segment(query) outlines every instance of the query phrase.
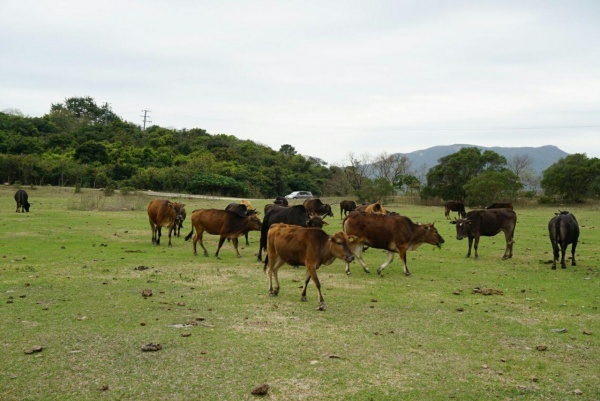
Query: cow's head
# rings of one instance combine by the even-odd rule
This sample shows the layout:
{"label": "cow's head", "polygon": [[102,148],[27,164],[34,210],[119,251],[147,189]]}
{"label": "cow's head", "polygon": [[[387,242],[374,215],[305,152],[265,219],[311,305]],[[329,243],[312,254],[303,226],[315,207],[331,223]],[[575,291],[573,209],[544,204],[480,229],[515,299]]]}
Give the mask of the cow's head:
{"label": "cow's head", "polygon": [[438,231],[435,227],[433,223],[429,224],[423,224],[422,226],[425,231],[425,235],[423,238],[423,242],[431,244],[437,246],[439,249],[445,241]]}
{"label": "cow's head", "polygon": [[457,231],[456,238],[459,240],[461,240],[469,235],[469,230],[470,226],[472,223],[472,221],[467,219],[457,219],[449,223],[457,225],[456,226],[456,233]]}
{"label": "cow's head", "polygon": [[258,216],[256,214],[252,214],[248,216],[247,215],[248,223],[248,229],[251,230],[259,231],[261,228],[262,223]]}
{"label": "cow's head", "polygon": [[341,259],[348,263],[352,262],[355,257],[350,248],[357,240],[357,237],[353,235],[349,236],[342,231],[333,234],[329,239],[330,247],[332,253],[336,258]]}
{"label": "cow's head", "polygon": [[328,225],[328,223],[321,216],[312,216],[307,220],[306,225],[308,227],[322,228],[324,225]]}
{"label": "cow's head", "polygon": [[185,204],[180,203],[176,202],[174,202],[171,204],[176,214],[175,221],[178,226],[182,226],[182,224],[186,217]]}

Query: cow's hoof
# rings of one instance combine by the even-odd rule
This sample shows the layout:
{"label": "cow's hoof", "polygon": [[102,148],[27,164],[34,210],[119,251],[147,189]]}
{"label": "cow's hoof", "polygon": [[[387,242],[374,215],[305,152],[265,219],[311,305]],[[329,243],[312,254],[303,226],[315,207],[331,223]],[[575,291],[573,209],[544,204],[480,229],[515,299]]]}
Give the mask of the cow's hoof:
{"label": "cow's hoof", "polygon": [[370,273],[372,272],[368,269],[364,269],[365,273],[371,274]]}
{"label": "cow's hoof", "polygon": [[409,276],[412,274],[410,272],[406,272],[405,275],[405,276]]}
{"label": "cow's hoof", "polygon": [[556,266],[552,266],[551,270],[552,268],[552,270],[556,270]]}
{"label": "cow's hoof", "polygon": [[561,268],[566,269],[566,265],[562,265],[564,266],[561,266]]}
{"label": "cow's hoof", "polygon": [[324,303],[321,303],[317,309],[317,310],[324,311],[325,311],[327,307],[326,306]]}
{"label": "cow's hoof", "polygon": [[307,302],[307,299],[304,295],[301,299],[302,302]]}
{"label": "cow's hoof", "polygon": [[352,274],[351,273],[350,271],[346,271],[346,273],[348,276]]}

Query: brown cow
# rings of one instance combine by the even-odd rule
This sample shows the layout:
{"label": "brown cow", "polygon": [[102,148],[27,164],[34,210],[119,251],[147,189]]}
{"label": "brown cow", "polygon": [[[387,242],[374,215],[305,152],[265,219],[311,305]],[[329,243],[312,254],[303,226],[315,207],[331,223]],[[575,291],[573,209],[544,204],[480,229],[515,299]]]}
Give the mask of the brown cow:
{"label": "brown cow", "polygon": [[357,206],[355,201],[351,200],[342,200],[340,203],[340,217],[341,219],[346,216],[350,211],[350,213],[355,210]]}
{"label": "brown cow", "polygon": [[355,209],[357,212],[363,212],[371,214],[379,214],[384,215],[388,212],[386,210],[381,203],[377,202],[376,203],[368,204],[370,203],[363,204],[359,206]]}
{"label": "brown cow", "polygon": [[455,201],[447,201],[444,206],[445,206],[445,217],[450,220],[450,212],[453,211],[458,212],[459,218],[465,218],[466,214],[465,207],[463,202]]}
{"label": "brown cow", "polygon": [[458,219],[449,223],[456,224],[457,239],[461,240],[466,237],[469,239],[469,247],[466,257],[470,257],[472,245],[474,239],[475,259],[478,260],[478,247],[480,236],[496,236],[500,231],[504,232],[506,240],[506,248],[502,259],[507,259],[513,257],[513,242],[514,232],[517,221],[517,216],[513,209],[504,208],[500,209],[489,209],[473,210],[468,212],[465,219]]}
{"label": "brown cow", "polygon": [[496,202],[498,203],[494,203],[488,206],[486,209],[492,209],[505,208],[514,209],[513,204],[511,203],[500,203]]}
{"label": "brown cow", "polygon": [[[440,247],[444,240],[432,224],[415,224],[408,217],[399,215],[391,215],[371,214],[359,212],[354,212],[345,219],[343,225],[344,231],[349,235],[354,235],[359,239],[353,246],[353,252],[361,264],[365,272],[370,272],[361,256],[364,245],[374,248],[388,250],[388,259],[376,270],[379,275],[393,260],[395,252],[399,253],[403,266],[404,275],[410,275],[406,261],[406,251],[411,250],[416,250],[421,244],[426,243]],[[346,273],[350,275],[350,265],[346,263]]]}
{"label": "brown cow", "polygon": [[267,272],[269,280],[269,295],[274,296],[278,295],[280,288],[278,277],[278,270],[284,263],[295,266],[306,265],[307,272],[301,300],[307,302],[306,294],[308,282],[312,279],[317,289],[319,296],[319,310],[325,310],[326,306],[321,291],[321,287],[316,271],[321,265],[330,265],[337,258],[349,263],[355,258],[350,249],[350,244],[357,239],[340,231],[331,236],[319,228],[308,228],[280,223],[276,223],[271,226],[268,233],[267,257],[264,264],[264,268]]}
{"label": "brown cow", "polygon": [[311,216],[320,216],[324,218],[325,216],[329,216],[333,217],[333,213],[330,204],[323,203],[319,198],[310,198],[312,199],[307,199],[302,203],[306,209]]}
{"label": "brown cow", "polygon": [[238,248],[238,238],[250,231],[256,231],[260,230],[261,222],[259,218],[254,214],[243,217],[235,212],[217,209],[197,209],[192,212],[191,220],[192,224],[192,229],[185,239],[187,241],[192,237],[195,227],[196,231],[193,241],[194,256],[198,253],[196,244],[199,242],[204,251],[204,257],[209,255],[203,243],[203,234],[205,231],[210,234],[220,236],[217,250],[214,256],[218,257],[219,251],[224,242],[227,238],[231,239],[234,246],[237,257],[241,257]]}
{"label": "brown cow", "polygon": [[162,227],[167,227],[169,230],[169,239],[168,246],[172,248],[171,236],[175,226],[180,218],[181,208],[186,205],[176,202],[172,202],[168,200],[152,200],[147,209],[150,224],[152,231],[152,243],[158,245],[160,244],[161,231]]}
{"label": "brown cow", "polygon": [[[180,231],[182,227],[183,229],[183,223],[186,219],[186,215],[185,204],[179,204],[180,210],[180,214],[177,216],[176,221],[177,219],[175,226],[174,225],[173,235],[180,237]],[[176,203],[178,202],[173,202]]]}

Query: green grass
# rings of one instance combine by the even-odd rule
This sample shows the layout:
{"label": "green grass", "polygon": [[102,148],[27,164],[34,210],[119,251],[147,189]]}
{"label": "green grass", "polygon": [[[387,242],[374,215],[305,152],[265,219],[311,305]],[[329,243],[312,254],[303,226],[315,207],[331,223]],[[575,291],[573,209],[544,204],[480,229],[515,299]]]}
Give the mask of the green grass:
{"label": "green grass", "polygon": [[[553,271],[548,263],[552,256],[546,226],[557,207],[519,207],[513,259],[502,262],[504,236],[481,239],[478,261],[466,258],[467,242],[454,239],[455,227],[445,220],[442,207],[395,204],[386,206],[416,221],[435,222],[446,242],[441,250],[425,244],[407,255],[412,276],[404,277],[398,257],[381,275],[364,273],[358,263],[352,263],[352,276],[346,276],[341,260],[318,270],[328,310],[320,313],[315,285],[309,283],[307,303],[299,302],[305,271],[287,266],[280,271],[281,291],[279,297],[267,297],[268,284],[261,263],[256,261],[259,232],[250,233],[250,248],[240,243],[240,260],[227,241],[215,259],[217,236],[204,235],[210,257],[193,256],[191,243],[182,239],[190,230],[189,216],[181,238],[173,238],[173,247],[168,249],[165,233],[159,247],[153,245],[145,208],[152,198],[140,195],[105,197],[95,190],[76,195],[72,188],[27,188],[32,206],[30,214],[15,214],[14,187],[0,187],[0,319],[2,330],[0,381],[1,400],[254,399],[251,389],[266,381],[270,387],[266,400],[342,400],[480,400],[484,399],[553,400],[600,400],[598,377],[600,358],[600,267],[598,206],[570,207],[582,226],[577,266]],[[187,210],[225,206],[230,200],[183,199]],[[373,272],[386,259],[382,251],[370,249],[363,256]],[[342,229],[337,207],[325,230],[331,233]],[[503,295],[483,295],[472,292],[475,287],[501,290]],[[157,352],[141,352],[143,344],[160,343],[164,348]],[[44,347],[41,352],[25,354],[34,344]],[[153,290],[152,297],[142,297],[144,288]],[[261,211],[267,200],[253,202]],[[537,345],[547,345],[547,351],[537,351]],[[552,329],[568,329],[564,334]]]}

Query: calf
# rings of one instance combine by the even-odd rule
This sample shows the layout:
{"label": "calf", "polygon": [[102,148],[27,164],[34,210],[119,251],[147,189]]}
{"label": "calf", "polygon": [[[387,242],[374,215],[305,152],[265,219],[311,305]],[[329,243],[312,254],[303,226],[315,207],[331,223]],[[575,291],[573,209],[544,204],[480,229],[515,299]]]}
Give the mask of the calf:
{"label": "calf", "polygon": [[17,214],[19,212],[25,213],[23,212],[29,212],[30,207],[30,203],[28,201],[28,195],[26,191],[22,189],[18,189],[14,195],[14,199],[15,199],[17,205],[16,210]]}
{"label": "calf", "polygon": [[195,256],[197,253],[197,243],[199,242],[204,251],[204,257],[209,255],[203,243],[203,234],[205,231],[210,234],[220,236],[217,250],[215,256],[218,258],[219,251],[226,239],[231,239],[233,245],[238,258],[242,257],[238,250],[238,238],[250,231],[258,231],[261,227],[261,221],[255,214],[249,215],[244,217],[235,212],[216,209],[199,209],[193,211],[191,216],[192,228],[190,232],[185,239],[187,241],[191,238],[195,228],[196,232],[193,241],[193,251]]}
{"label": "calf", "polygon": [[330,265],[337,258],[349,263],[355,258],[350,249],[350,245],[356,238],[339,231],[331,236],[319,228],[308,228],[278,223],[272,225],[268,232],[268,238],[267,257],[264,263],[264,268],[267,272],[269,280],[269,295],[274,296],[278,295],[280,288],[278,277],[278,269],[284,264],[296,266],[306,266],[307,271],[301,300],[307,302],[306,294],[308,282],[312,279],[317,289],[319,296],[319,310],[325,310],[326,306],[321,291],[321,286],[316,271],[321,265]]}
{"label": "calf", "polygon": [[568,211],[559,211],[550,221],[548,227],[550,239],[552,245],[553,253],[552,269],[556,269],[556,262],[559,257],[559,248],[560,246],[561,260],[561,267],[566,269],[565,256],[568,245],[571,244],[572,266],[576,266],[576,262],[575,253],[578,241],[580,230],[575,216]]}
{"label": "calf", "polygon": [[186,205],[176,202],[172,202],[168,200],[152,200],[148,206],[147,211],[149,217],[149,221],[152,231],[152,243],[158,245],[160,244],[160,240],[162,227],[167,227],[169,231],[168,235],[169,239],[168,246],[172,248],[171,236],[176,224],[180,221],[183,221],[181,215],[181,209]]}
{"label": "calf", "polygon": [[466,237],[469,239],[469,247],[466,257],[470,257],[471,253],[471,249],[474,241],[475,259],[478,260],[478,247],[480,236],[496,236],[500,231],[504,232],[506,241],[506,248],[502,260],[513,257],[513,240],[517,217],[513,209],[503,208],[501,209],[487,209],[475,210],[468,212],[465,219],[458,219],[449,223],[456,225],[457,239],[461,240]]}

